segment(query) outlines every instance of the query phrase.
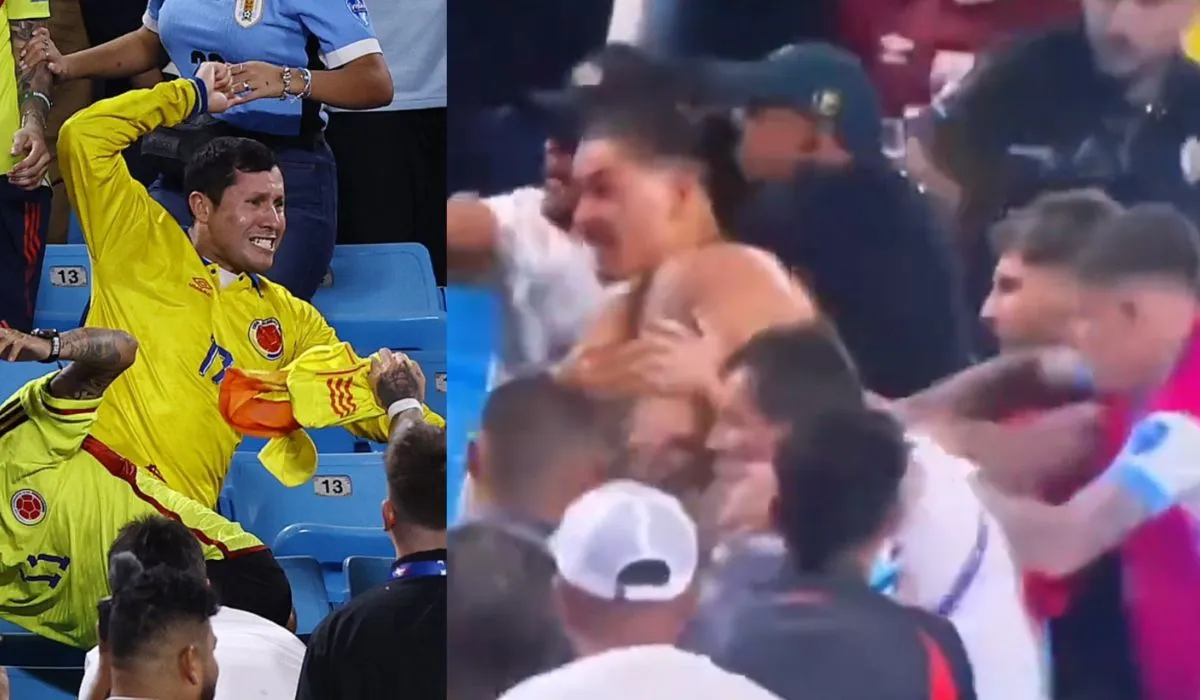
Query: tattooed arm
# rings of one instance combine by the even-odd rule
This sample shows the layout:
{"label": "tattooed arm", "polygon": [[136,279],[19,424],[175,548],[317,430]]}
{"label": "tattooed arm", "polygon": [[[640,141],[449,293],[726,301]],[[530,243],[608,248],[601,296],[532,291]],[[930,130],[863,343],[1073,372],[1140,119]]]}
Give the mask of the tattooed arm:
{"label": "tattooed arm", "polygon": [[373,359],[369,378],[380,406],[387,409],[406,399],[414,399],[419,403],[415,406],[401,411],[392,417],[391,432],[393,437],[414,424],[424,422],[424,413],[420,404],[424,401],[425,385],[424,377],[418,365],[403,354],[384,349],[379,352],[378,357]]}
{"label": "tattooed arm", "polygon": [[50,382],[49,391],[52,396],[76,400],[86,400],[100,398],[111,383],[133,364],[136,358],[138,347],[137,341],[130,335],[122,331],[92,328],[82,328],[61,334],[60,360],[72,362]]}
{"label": "tattooed arm", "polygon": [[[122,331],[94,328],[81,328],[60,334],[60,360],[72,363],[51,381],[49,389],[52,396],[71,400],[87,400],[100,398],[111,383],[134,363],[139,345],[132,336]],[[0,328],[0,358],[12,362],[43,361],[49,357],[52,349],[51,341],[7,328]]]}
{"label": "tattooed arm", "polygon": [[46,32],[46,21],[41,19],[23,19],[9,22],[12,49],[17,70],[16,76],[21,118],[20,127],[13,137],[13,153],[24,156],[23,160],[14,166],[9,173],[10,180],[19,187],[29,190],[37,188],[45,175],[51,160],[45,141],[45,131],[51,106],[50,99],[53,77],[45,62],[26,62],[23,56],[27,48],[35,39],[35,31],[44,36]]}

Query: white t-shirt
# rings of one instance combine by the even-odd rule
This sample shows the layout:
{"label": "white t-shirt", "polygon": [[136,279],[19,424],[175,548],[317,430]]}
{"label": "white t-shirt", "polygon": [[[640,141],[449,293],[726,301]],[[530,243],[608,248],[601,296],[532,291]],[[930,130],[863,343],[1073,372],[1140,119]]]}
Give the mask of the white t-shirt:
{"label": "white t-shirt", "polygon": [[[284,628],[266,619],[248,612],[222,606],[210,621],[217,639],[215,655],[220,670],[215,695],[216,700],[240,700],[246,698],[261,700],[294,700],[305,653],[305,646],[297,637]],[[84,675],[79,694],[80,700],[89,698],[97,681],[99,651],[94,648],[86,654]]]}
{"label": "white t-shirt", "polygon": [[[977,468],[973,463],[950,454],[925,436],[909,435],[913,451],[909,486],[906,512],[898,535],[901,563],[901,598],[935,612],[953,588],[976,548],[982,551],[977,571],[948,617],[960,634],[973,667],[978,699],[983,700],[1039,700],[1049,697],[1043,635],[1024,604],[1021,578],[1008,542],[998,522],[986,512],[970,484],[970,474]],[[985,539],[980,538],[980,526],[986,530]]]}
{"label": "white t-shirt", "polygon": [[610,295],[596,276],[594,255],[588,245],[552,223],[542,213],[543,189],[529,187],[481,200],[490,208],[497,220],[498,293],[503,307],[503,335],[500,362],[495,378],[498,382],[522,374],[543,370],[562,359],[572,348],[590,320]]}
{"label": "white t-shirt", "polygon": [[718,698],[722,700],[781,700],[776,696],[745,677],[720,669],[706,657],[663,645],[652,645],[625,648],[579,659],[564,666],[529,679],[502,695],[500,700],[689,700],[703,698]]}

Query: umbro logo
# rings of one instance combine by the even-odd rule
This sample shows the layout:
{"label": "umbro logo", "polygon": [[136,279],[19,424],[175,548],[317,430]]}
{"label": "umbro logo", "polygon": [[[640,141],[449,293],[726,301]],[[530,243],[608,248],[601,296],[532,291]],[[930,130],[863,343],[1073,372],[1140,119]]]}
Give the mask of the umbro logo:
{"label": "umbro logo", "polygon": [[193,277],[189,283],[189,287],[210,297],[213,295],[213,286],[209,281],[201,277]]}

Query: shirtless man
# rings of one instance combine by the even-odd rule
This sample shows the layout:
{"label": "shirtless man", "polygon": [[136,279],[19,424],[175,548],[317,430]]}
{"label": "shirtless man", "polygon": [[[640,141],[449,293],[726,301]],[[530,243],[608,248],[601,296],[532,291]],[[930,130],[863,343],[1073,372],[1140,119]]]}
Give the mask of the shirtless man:
{"label": "shirtless man", "polygon": [[[671,103],[646,102],[616,106],[593,115],[575,156],[574,178],[581,190],[573,227],[594,249],[601,279],[630,281],[630,290],[613,300],[594,321],[562,369],[563,378],[595,392],[636,398],[630,438],[634,476],[678,493],[706,487],[712,475],[704,444],[711,422],[716,371],[725,358],[759,332],[770,327],[811,321],[817,315],[811,300],[774,257],[758,249],[724,241],[722,234],[738,202],[742,182],[734,159],[735,129],[727,120],[686,114]],[[707,354],[709,371],[689,378],[666,373],[678,352]],[[678,343],[690,330],[702,332],[697,343]]]}
{"label": "shirtless man", "polygon": [[545,145],[543,184],[485,198],[469,194],[458,194],[447,201],[447,242],[449,249],[449,272],[457,279],[489,282],[495,287],[503,312],[501,356],[496,375],[497,382],[542,371],[561,360],[574,345],[587,323],[611,294],[596,276],[594,256],[585,241],[570,232],[579,191],[571,170],[583,113],[589,104],[625,99],[644,92],[663,92],[670,78],[642,52],[631,46],[611,43],[575,68],[565,91],[535,94],[531,99],[533,111],[550,135]]}

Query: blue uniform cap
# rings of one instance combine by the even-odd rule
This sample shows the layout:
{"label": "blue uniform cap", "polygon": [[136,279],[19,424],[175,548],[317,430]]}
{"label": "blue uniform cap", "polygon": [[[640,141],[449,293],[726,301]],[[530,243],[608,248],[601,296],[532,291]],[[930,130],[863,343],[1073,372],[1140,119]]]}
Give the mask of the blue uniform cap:
{"label": "blue uniform cap", "polygon": [[703,60],[695,64],[706,99],[727,107],[784,107],[794,109],[830,125],[841,139],[843,146],[855,156],[875,156],[881,151],[883,111],[878,93],[858,59],[851,53],[830,44],[819,42],[805,42],[788,45],[774,51],[763,60],[752,62],[738,62]]}

